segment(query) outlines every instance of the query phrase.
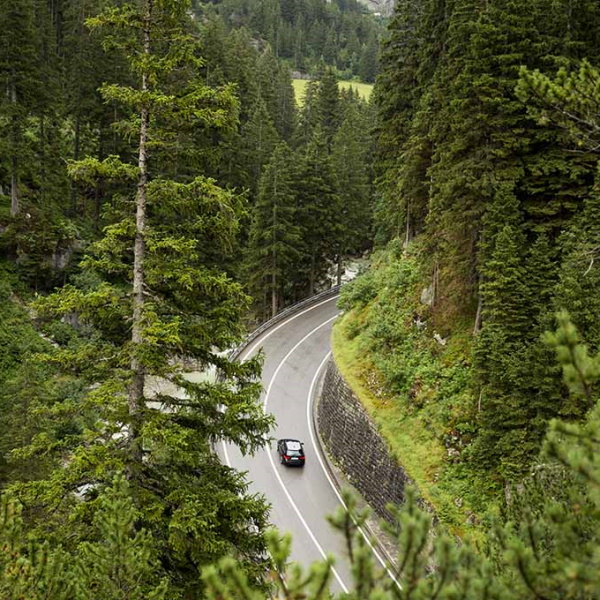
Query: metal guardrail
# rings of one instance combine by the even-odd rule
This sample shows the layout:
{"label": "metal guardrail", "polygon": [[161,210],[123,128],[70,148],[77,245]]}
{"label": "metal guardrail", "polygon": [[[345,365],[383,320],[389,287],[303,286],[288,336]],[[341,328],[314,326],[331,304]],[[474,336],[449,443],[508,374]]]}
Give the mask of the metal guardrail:
{"label": "metal guardrail", "polygon": [[337,295],[341,287],[339,284],[328,289],[294,304],[286,308],[276,315],[263,323],[249,334],[244,341],[240,344],[230,353],[229,358],[230,361],[236,360],[240,354],[249,344],[274,325],[306,307],[319,302],[320,300]]}

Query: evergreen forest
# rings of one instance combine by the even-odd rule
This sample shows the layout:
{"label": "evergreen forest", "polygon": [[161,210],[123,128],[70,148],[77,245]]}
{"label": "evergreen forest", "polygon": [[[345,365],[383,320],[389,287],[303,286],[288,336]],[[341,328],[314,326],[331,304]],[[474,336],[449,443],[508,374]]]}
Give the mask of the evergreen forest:
{"label": "evergreen forest", "polygon": [[[213,444],[223,439],[250,455],[270,442],[274,421],[260,404],[262,355],[243,362],[227,357],[252,329],[294,304],[344,281],[348,267],[361,264],[359,276],[342,285],[332,343],[336,363],[411,481],[403,506],[389,508],[394,521],[381,525],[397,550],[396,561],[382,570],[362,533],[370,514],[350,492],[343,491],[344,505],[328,520],[345,541],[354,587],[336,597],[360,600],[600,600],[600,100],[600,6],[596,0],[397,0],[389,20],[354,0],[0,0],[0,468],[0,600],[332,599],[334,556],[304,567],[291,561],[291,537],[270,527],[268,498],[250,492],[247,476],[220,462]],[[369,101],[337,84],[340,79],[376,84]],[[291,75],[308,79],[303,98],[295,98]],[[198,380],[187,376],[191,370],[211,374]]]}
{"label": "evergreen forest", "polygon": [[363,82],[374,83],[377,72],[377,57],[379,41],[384,31],[385,18],[373,16],[359,0],[335,0],[328,2],[317,0],[213,0],[212,6],[205,7],[220,16],[228,29],[245,28],[268,42],[276,56],[288,64],[293,71],[306,76],[317,76],[325,65],[333,69],[341,79],[350,79],[358,77]]}

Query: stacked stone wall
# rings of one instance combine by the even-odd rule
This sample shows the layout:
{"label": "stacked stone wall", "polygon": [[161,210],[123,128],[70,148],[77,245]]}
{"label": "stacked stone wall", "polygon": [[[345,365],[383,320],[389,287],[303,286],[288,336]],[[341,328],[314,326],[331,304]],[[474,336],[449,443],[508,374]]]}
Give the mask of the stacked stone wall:
{"label": "stacked stone wall", "polygon": [[328,365],[324,378],[321,395],[317,405],[317,426],[321,438],[329,453],[345,474],[350,482],[381,517],[391,521],[391,516],[386,507],[387,503],[400,504],[404,501],[404,486],[410,482],[404,471],[390,455],[375,425],[356,396],[341,376],[333,360]]}

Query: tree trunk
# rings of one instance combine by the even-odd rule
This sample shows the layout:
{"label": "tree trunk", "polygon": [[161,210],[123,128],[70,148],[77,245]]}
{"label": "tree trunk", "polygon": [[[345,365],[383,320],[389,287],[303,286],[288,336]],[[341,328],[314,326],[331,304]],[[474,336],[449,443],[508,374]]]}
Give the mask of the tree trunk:
{"label": "tree trunk", "polygon": [[[74,143],[73,158],[75,161],[79,160],[80,150],[80,118],[78,114],[75,119],[74,138]],[[71,179],[71,212],[74,217],[77,213],[77,188],[75,182]]]}
{"label": "tree trunk", "polygon": [[407,199],[406,206],[406,210],[405,221],[406,219],[405,236],[404,247],[406,248],[407,247],[409,243],[411,238],[410,219],[410,205]]}
{"label": "tree trunk", "polygon": [[340,286],[342,282],[343,268],[342,251],[340,250],[338,254],[337,261],[337,285]]}
{"label": "tree trunk", "polygon": [[[132,355],[130,367],[132,372],[132,380],[129,388],[128,399],[128,410],[130,418],[130,429],[129,433],[132,465],[134,469],[141,464],[142,452],[140,434],[144,396],[145,368],[139,359],[138,354],[143,338],[142,334],[144,313],[144,275],[147,188],[148,180],[147,153],[148,130],[150,118],[150,112],[148,106],[143,106],[140,113],[140,136],[138,161],[139,175],[136,198],[136,229],[134,247],[133,288],[132,341]],[[150,56],[150,33],[152,10],[152,0],[146,0],[146,14],[144,18],[143,41],[143,51],[146,56]],[[149,88],[148,73],[143,71],[141,91],[146,92]]]}
{"label": "tree trunk", "polygon": [[474,326],[473,335],[475,335],[481,330],[482,315],[483,300],[480,288],[478,291],[478,304],[476,313]]}
{"label": "tree trunk", "polygon": [[271,315],[272,317],[276,316],[278,309],[278,305],[277,282],[276,274],[274,271],[272,274],[272,279],[271,284],[272,288],[271,293]]}
{"label": "tree trunk", "polygon": [[11,157],[11,211],[10,213],[13,217],[17,215],[19,211],[18,181],[17,174],[17,156],[13,153]]}
{"label": "tree trunk", "polygon": [[18,118],[16,112],[17,96],[15,83],[11,80],[10,85],[10,99],[13,106],[13,110],[11,134],[11,155],[10,159],[11,179],[11,209],[10,213],[13,217],[17,215],[19,211],[18,172],[18,167],[17,146],[19,137],[18,124]]}
{"label": "tree trunk", "polygon": [[271,293],[271,315],[273,318],[277,314],[278,304],[277,281],[277,276],[276,272],[277,268],[277,255],[276,248],[277,226],[277,176],[275,176],[273,195],[273,212],[272,216],[273,220],[273,239],[272,262],[273,272],[272,270]]}
{"label": "tree trunk", "polygon": [[47,181],[46,164],[46,124],[45,115],[43,114],[40,118],[40,150],[39,154],[40,160],[39,159],[40,165],[40,205],[44,207],[46,196]]}

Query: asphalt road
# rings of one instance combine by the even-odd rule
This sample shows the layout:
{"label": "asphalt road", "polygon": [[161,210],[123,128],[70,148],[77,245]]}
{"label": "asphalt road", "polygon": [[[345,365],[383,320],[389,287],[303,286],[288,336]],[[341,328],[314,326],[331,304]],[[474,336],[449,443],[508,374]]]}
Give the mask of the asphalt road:
{"label": "asphalt road", "polygon": [[332,591],[347,591],[351,582],[349,562],[346,558],[344,539],[332,530],[325,517],[333,513],[340,504],[340,500],[317,448],[312,424],[311,401],[313,389],[330,353],[330,338],[332,325],[338,313],[336,298],[329,298],[290,317],[265,332],[242,353],[241,358],[247,358],[262,347],[265,353],[263,372],[263,402],[266,410],[275,415],[277,424],[272,434],[274,438],[290,437],[299,439],[305,443],[306,464],[304,468],[287,467],[279,463],[275,442],[252,457],[244,457],[235,446],[222,445],[224,457],[227,463],[239,470],[247,471],[251,491],[264,493],[271,504],[271,521],[281,532],[290,531],[293,537],[292,559],[306,566],[330,553],[336,557]]}

